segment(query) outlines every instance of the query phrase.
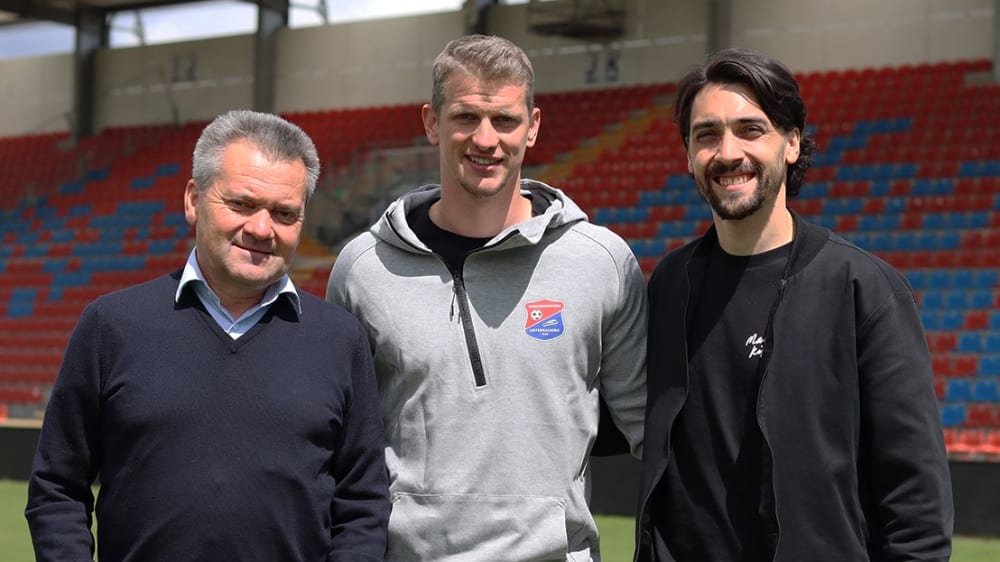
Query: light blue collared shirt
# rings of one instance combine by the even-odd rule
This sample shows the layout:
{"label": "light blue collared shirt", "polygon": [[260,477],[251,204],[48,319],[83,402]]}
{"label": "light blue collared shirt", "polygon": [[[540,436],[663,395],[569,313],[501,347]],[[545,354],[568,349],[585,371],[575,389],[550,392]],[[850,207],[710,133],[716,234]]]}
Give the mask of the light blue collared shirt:
{"label": "light blue collared shirt", "polygon": [[286,274],[267,288],[261,301],[235,320],[222,305],[218,297],[207,284],[197,262],[195,248],[190,253],[175,294],[175,304],[179,299],[185,287],[190,283],[196,294],[211,316],[223,330],[235,340],[244,334],[258,322],[280,295],[287,294],[297,313],[301,315],[301,302],[295,286]]}

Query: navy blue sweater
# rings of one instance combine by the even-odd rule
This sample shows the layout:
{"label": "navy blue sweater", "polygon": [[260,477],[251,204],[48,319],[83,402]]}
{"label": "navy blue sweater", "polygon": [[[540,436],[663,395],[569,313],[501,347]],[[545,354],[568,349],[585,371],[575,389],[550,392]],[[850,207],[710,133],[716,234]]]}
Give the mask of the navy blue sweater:
{"label": "navy blue sweater", "polygon": [[190,289],[174,304],[179,272],[99,298],[85,309],[72,336],[47,409],[30,480],[27,517],[38,560],[91,560],[94,546],[90,528],[93,500],[91,484],[99,474],[100,490],[96,507],[100,561],[211,560],[270,561],[383,560],[389,509],[383,431],[368,341],[362,328],[347,311],[302,293],[301,316],[285,296],[278,299],[259,323],[239,339],[233,341],[209,315]]}

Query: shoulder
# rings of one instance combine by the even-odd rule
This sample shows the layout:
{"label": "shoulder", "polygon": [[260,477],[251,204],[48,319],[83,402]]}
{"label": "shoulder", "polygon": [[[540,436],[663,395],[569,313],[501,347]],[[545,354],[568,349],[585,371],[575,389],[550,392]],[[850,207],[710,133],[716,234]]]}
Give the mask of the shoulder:
{"label": "shoulder", "polygon": [[862,282],[861,287],[882,287],[889,291],[898,292],[910,292],[911,288],[903,275],[891,265],[871,252],[861,248],[836,233],[832,233],[822,251],[817,256],[819,260],[816,266],[829,270],[838,269],[846,272],[850,280]]}
{"label": "shoulder", "polygon": [[689,261],[693,256],[703,237],[699,237],[690,241],[684,245],[669,252],[657,263],[651,275],[649,283],[651,285],[668,277],[672,273],[678,273],[683,270],[683,265]]}
{"label": "shoulder", "polygon": [[165,307],[172,308],[181,270],[177,270],[168,274],[134,285],[107,293],[99,297],[91,305],[96,305],[107,311],[122,311],[132,316],[138,313],[144,313]]}
{"label": "shoulder", "polygon": [[317,323],[334,328],[339,331],[356,331],[360,333],[362,329],[360,323],[353,314],[343,306],[334,302],[330,302],[308,292],[299,291],[299,296],[302,309],[302,319],[304,323]]}
{"label": "shoulder", "polygon": [[581,251],[588,252],[582,255],[591,258],[598,256],[605,256],[616,262],[631,261],[635,259],[632,250],[625,240],[608,228],[585,221],[580,221],[570,225],[569,233],[573,236]]}
{"label": "shoulder", "polygon": [[333,268],[335,272],[339,270],[344,271],[351,270],[358,260],[374,256],[374,250],[379,242],[378,238],[374,236],[371,232],[366,230],[353,238],[338,252]]}

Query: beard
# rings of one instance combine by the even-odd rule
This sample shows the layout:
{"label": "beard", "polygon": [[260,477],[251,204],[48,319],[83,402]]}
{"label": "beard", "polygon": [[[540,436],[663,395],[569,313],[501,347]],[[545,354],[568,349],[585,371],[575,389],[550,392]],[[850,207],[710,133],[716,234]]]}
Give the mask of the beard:
{"label": "beard", "polygon": [[[766,167],[755,161],[748,161],[742,164],[730,165],[715,163],[707,168],[702,176],[695,178],[700,195],[710,206],[717,216],[725,220],[741,220],[753,215],[763,207],[764,203],[775,198],[779,192],[785,177],[786,167],[781,165]],[[712,176],[733,172],[754,174],[757,184],[752,193],[746,196],[729,196],[718,192],[713,186]]]}

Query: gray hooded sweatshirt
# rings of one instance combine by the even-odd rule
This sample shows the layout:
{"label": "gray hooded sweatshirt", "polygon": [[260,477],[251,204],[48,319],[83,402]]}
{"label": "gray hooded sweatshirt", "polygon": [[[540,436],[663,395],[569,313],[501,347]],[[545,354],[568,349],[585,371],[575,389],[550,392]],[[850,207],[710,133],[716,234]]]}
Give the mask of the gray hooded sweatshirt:
{"label": "gray hooded sweatshirt", "polygon": [[410,562],[599,560],[598,531],[589,509],[589,454],[599,426],[599,393],[605,397],[615,423],[629,441],[633,454],[640,456],[645,399],[646,299],[643,275],[626,242],[607,229],[587,222],[586,215],[559,190],[531,180],[522,180],[521,192],[547,210],[527,221],[504,229],[482,248],[469,253],[462,270],[454,273],[414,235],[405,214],[416,205],[440,197],[440,186],[424,186],[395,200],[373,227],[350,242],[339,255],[331,274],[326,298],[347,306],[366,326],[372,344],[387,438],[386,454],[393,504],[389,527],[388,561]]}

